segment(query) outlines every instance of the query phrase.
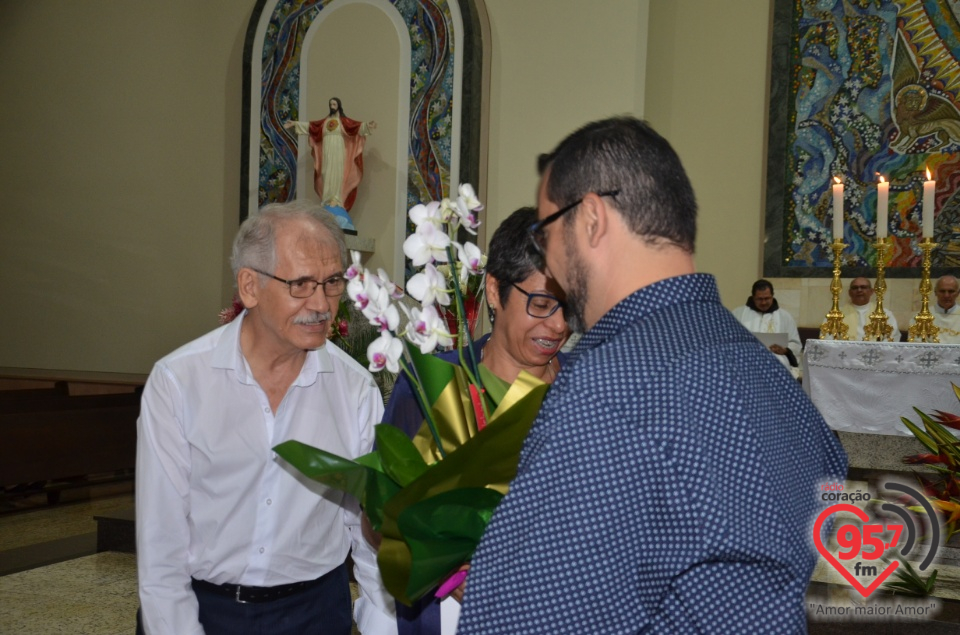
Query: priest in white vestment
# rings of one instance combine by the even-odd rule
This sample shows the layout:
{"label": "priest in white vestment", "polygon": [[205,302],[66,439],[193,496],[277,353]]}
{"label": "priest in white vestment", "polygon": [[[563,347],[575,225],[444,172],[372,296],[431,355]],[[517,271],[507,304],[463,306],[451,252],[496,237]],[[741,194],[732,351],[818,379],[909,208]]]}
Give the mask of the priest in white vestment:
{"label": "priest in white vestment", "polygon": [[958,279],[951,275],[945,275],[938,280],[935,286],[935,291],[937,298],[937,303],[933,306],[934,323],[939,329],[938,338],[940,343],[949,344],[960,344],[960,310],[957,305],[958,288]]}
{"label": "priest in white vestment", "polygon": [[[870,323],[870,316],[876,307],[870,301],[874,292],[871,281],[863,277],[859,277],[851,281],[848,293],[851,302],[841,307],[845,322],[848,328],[848,339],[854,341],[862,341],[864,337],[864,326]],[[901,336],[895,316],[889,309],[884,308],[888,323],[892,330],[887,340],[893,342],[900,342]]]}
{"label": "priest in white vestment", "polygon": [[786,348],[776,345],[769,346],[771,350],[787,368],[797,368],[802,346],[795,320],[786,310],[780,309],[774,295],[773,284],[762,278],[753,284],[751,296],[747,298],[746,305],[733,310],[733,314],[744,327],[755,333],[787,333],[788,344]]}

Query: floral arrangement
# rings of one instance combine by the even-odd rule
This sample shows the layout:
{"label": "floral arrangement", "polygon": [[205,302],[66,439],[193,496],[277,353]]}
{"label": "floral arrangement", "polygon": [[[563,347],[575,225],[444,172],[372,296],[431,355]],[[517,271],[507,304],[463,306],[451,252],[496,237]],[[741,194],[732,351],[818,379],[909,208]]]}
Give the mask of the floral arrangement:
{"label": "floral arrangement", "polygon": [[[914,407],[923,425],[922,429],[905,417],[900,417],[903,423],[930,452],[906,457],[902,460],[909,464],[924,464],[940,474],[940,478],[929,478],[918,474],[917,477],[927,493],[933,498],[932,504],[944,514],[944,528],[947,540],[960,531],[960,440],[949,429],[960,430],[960,416],[938,410],[932,416]],[[960,401],[960,387],[951,383],[955,395]],[[919,507],[916,511],[923,511]]]}
{"label": "floral arrangement", "polygon": [[[370,371],[404,372],[426,419],[414,440],[389,423],[376,426],[376,450],[352,461],[292,440],[273,448],[280,456],[309,477],[356,496],[375,529],[383,536],[377,560],[386,588],[400,601],[409,604],[446,582],[441,591],[456,587],[458,569],[470,559],[488,522],[515,474],[521,447],[548,386],[524,372],[509,386],[480,364],[473,346],[468,307],[469,290],[478,288],[486,258],[475,244],[456,240],[461,232],[475,235],[482,206],[469,185],[460,186],[457,199],[414,205],[408,213],[417,230],[404,241],[404,252],[418,272],[410,278],[405,292],[381,270],[375,274],[362,267],[359,253],[352,253],[352,264],[346,272],[348,297],[380,334],[367,348]],[[460,365],[452,364],[430,355],[440,347],[457,348]],[[448,327],[442,312],[456,314],[456,335]],[[407,293],[418,304],[412,307],[401,301]]]}

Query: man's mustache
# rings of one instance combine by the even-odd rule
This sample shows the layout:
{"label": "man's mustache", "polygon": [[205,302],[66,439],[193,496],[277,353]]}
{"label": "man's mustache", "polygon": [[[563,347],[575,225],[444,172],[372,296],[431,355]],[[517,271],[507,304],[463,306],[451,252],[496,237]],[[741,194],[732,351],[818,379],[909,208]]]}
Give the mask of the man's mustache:
{"label": "man's mustache", "polygon": [[298,316],[294,319],[294,324],[299,325],[314,325],[322,322],[331,320],[331,312],[318,312],[312,311],[306,314]]}

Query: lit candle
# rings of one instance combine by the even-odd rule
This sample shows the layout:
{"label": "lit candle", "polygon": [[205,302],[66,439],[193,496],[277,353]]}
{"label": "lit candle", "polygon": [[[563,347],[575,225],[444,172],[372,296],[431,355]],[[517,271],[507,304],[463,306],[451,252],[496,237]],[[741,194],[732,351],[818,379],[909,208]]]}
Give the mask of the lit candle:
{"label": "lit candle", "polygon": [[843,196],[844,188],[843,184],[838,177],[834,177],[835,183],[833,186],[833,236],[834,240],[838,239],[843,240]]}
{"label": "lit candle", "polygon": [[884,178],[881,174],[877,194],[877,238],[885,238],[888,233],[888,205],[889,183],[885,182]]}
{"label": "lit candle", "polygon": [[936,182],[932,178],[929,168],[926,169],[927,179],[923,185],[922,227],[922,236],[925,238],[932,238],[934,225],[934,202],[935,186]]}

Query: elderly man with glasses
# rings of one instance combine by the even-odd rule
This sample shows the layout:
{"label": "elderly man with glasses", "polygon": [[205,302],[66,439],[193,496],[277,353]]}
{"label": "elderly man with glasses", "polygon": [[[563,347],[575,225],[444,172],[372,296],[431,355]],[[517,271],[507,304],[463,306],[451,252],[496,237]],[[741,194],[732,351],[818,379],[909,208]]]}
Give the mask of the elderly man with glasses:
{"label": "elderly man with glasses", "polygon": [[183,346],[157,362],[145,386],[139,422],[136,485],[138,570],[143,632],[155,633],[244,635],[248,633],[295,634],[314,632],[322,622],[325,633],[350,634],[352,626],[346,557],[350,551],[361,592],[353,613],[362,633],[396,633],[393,604],[379,580],[375,552],[362,535],[359,505],[352,498],[314,483],[278,460],[270,448],[292,438],[342,456],[355,457],[370,451],[383,400],[370,374],[337,347],[326,344],[326,335],[344,289],[345,248],[343,233],[332,216],[312,204],[271,204],[242,224],[233,245],[232,264],[239,296],[245,309],[234,321]]}
{"label": "elderly man with glasses", "polygon": [[[859,341],[864,339],[864,326],[870,323],[870,316],[874,309],[874,305],[870,301],[874,292],[871,281],[864,277],[857,277],[851,281],[848,292],[850,303],[841,307],[845,322],[848,328],[848,339]],[[885,308],[887,322],[891,329],[888,341],[900,341],[901,336],[895,316],[890,310]]]}
{"label": "elderly man with glasses", "polygon": [[939,329],[938,338],[940,343],[953,344],[960,344],[960,310],[956,302],[960,286],[956,277],[952,275],[944,275],[937,280],[934,289],[937,301],[931,308],[934,318],[934,323]]}
{"label": "elderly man with glasses", "polygon": [[805,631],[805,592],[817,558],[811,531],[819,510],[817,492],[822,482],[844,480],[847,465],[842,447],[792,375],[722,306],[713,276],[695,273],[693,258],[697,209],[693,190],[678,157],[666,141],[642,121],[625,117],[594,122],[569,135],[546,159],[539,190],[538,221],[530,228],[549,274],[566,291],[567,316],[585,330],[547,396],[522,449],[517,475],[491,520],[471,564],[458,634],[545,633],[556,635],[591,633],[795,633]]}

